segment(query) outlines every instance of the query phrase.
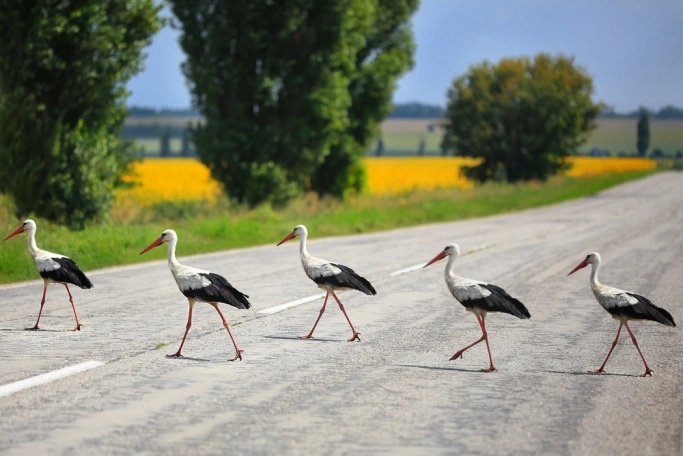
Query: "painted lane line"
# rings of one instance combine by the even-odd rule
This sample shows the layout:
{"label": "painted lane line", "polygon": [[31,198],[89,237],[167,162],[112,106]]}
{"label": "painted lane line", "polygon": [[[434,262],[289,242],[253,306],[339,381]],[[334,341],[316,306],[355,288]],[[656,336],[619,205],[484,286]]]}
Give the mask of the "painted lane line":
{"label": "painted lane line", "polygon": [[422,263],[406,268],[390,273],[390,277],[394,277],[414,271],[424,267],[426,263]]}
{"label": "painted lane line", "polygon": [[0,386],[0,397],[9,395],[19,391],[57,380],[71,375],[89,370],[104,365],[104,362],[96,361],[89,361],[83,363],[67,367],[26,379]]}
{"label": "painted lane line", "polygon": [[287,302],[283,304],[262,310],[257,312],[259,314],[267,314],[269,315],[278,313],[288,309],[294,307],[314,301],[325,297],[325,294],[318,294],[291,301]]}

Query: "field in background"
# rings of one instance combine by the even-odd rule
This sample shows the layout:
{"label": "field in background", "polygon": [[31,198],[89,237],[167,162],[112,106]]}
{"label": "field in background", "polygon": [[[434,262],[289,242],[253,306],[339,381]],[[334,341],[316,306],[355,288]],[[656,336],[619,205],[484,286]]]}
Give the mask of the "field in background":
{"label": "field in background", "polygon": [[[219,184],[211,179],[208,168],[195,159],[185,158],[162,159],[158,158],[147,158],[135,164],[134,174],[127,177],[125,181],[136,184],[131,188],[119,190],[117,197],[117,206],[121,207],[131,204],[149,205],[170,202],[197,201],[201,200],[214,201],[220,190]],[[369,192],[374,195],[393,194],[451,188],[467,189],[473,187],[473,183],[461,175],[461,166],[470,166],[476,163],[475,159],[456,157],[369,157],[364,160],[367,167]],[[573,167],[565,174],[574,177],[648,170],[656,168],[656,162],[650,159],[605,157],[570,157],[569,162]]]}
{"label": "field in background", "polygon": [[[439,125],[440,119],[390,119],[382,123],[383,156],[414,156],[420,152],[420,142],[424,144],[423,155],[440,156],[440,145],[443,132]],[[637,119],[597,119],[598,127],[589,139],[578,151],[582,154],[587,154],[593,149],[608,150],[613,157],[621,153],[629,155],[636,153],[636,129]],[[668,120],[650,119],[651,138],[649,154],[657,147],[667,155],[673,156],[677,151],[683,151],[683,119]],[[131,117],[126,120],[126,126],[137,127],[155,125],[172,128],[184,128],[188,123],[200,121],[199,117]],[[136,137],[135,142],[143,148],[146,156],[159,154],[160,142],[158,137]],[[171,142],[171,154],[180,155],[181,143],[179,137],[172,137]],[[377,154],[378,140],[369,145],[368,155],[373,156]]]}

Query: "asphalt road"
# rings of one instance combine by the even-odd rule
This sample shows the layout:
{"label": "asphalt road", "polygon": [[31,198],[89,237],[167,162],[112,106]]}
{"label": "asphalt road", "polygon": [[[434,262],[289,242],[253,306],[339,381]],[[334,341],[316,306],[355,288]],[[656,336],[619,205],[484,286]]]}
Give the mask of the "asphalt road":
{"label": "asphalt road", "polygon": [[[607,374],[587,374],[602,363],[619,326],[597,303],[589,289],[589,268],[565,277],[591,250],[601,252],[601,282],[642,294],[670,311],[679,325],[683,324],[683,173],[664,173],[586,198],[536,210],[460,222],[429,225],[383,233],[316,240],[316,232],[310,232],[309,253],[350,266],[376,284],[377,297],[350,291],[339,294],[363,342],[347,343],[351,331],[338,308],[329,304],[312,340],[295,339],[310,330],[322,303],[321,299],[267,317],[256,312],[320,292],[305,276],[299,262],[297,241],[220,253],[183,258],[183,232],[179,232],[179,261],[226,275],[233,285],[251,296],[251,311],[222,307],[244,352],[243,362],[226,362],[235,353],[215,311],[205,303],[195,306],[194,323],[183,351],[185,359],[168,359],[163,355],[177,350],[187,318],[187,302],[177,289],[165,262],[165,245],[147,254],[158,260],[143,265],[88,272],[96,288],[73,291],[84,330],[71,334],[74,321],[64,288],[51,285],[39,332],[22,330],[35,322],[42,288],[39,281],[0,287],[0,386],[93,359],[105,363],[101,367],[0,397],[0,452],[4,454],[393,454],[635,454],[681,454],[683,450],[683,330],[644,321],[631,325],[654,374],[650,379],[637,377],[645,370],[633,345],[624,333],[607,367]],[[450,296],[443,279],[444,262],[393,277],[390,273],[428,261],[450,242],[458,242],[464,254],[456,263],[458,274],[500,285],[527,305],[533,317],[528,321],[494,313],[486,320],[497,373],[479,373],[488,363],[484,344],[477,345],[457,361],[447,361],[457,350],[481,336],[475,319]]]}

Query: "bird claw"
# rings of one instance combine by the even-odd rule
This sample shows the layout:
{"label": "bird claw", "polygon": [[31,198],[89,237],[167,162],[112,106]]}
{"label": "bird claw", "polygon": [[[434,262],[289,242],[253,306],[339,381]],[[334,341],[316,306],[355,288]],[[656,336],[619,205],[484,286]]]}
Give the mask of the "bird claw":
{"label": "bird claw", "polygon": [[604,369],[600,368],[598,369],[586,371],[589,373],[606,373],[606,371]]}
{"label": "bird claw", "polygon": [[238,350],[236,353],[235,357],[227,361],[234,361],[238,359],[241,361],[242,359],[241,352],[242,354],[243,350]]}
{"label": "bird claw", "polygon": [[654,372],[654,371],[648,368],[644,374],[640,375],[640,377],[644,377],[649,376],[651,377],[652,372]]}
{"label": "bird claw", "polygon": [[167,354],[166,357],[169,358],[179,358],[184,356],[179,352],[177,352],[173,354]]}
{"label": "bird claw", "polygon": [[80,330],[80,329],[82,325],[83,324],[78,323],[76,327],[70,330],[69,331],[73,332],[78,330],[79,332]]}
{"label": "bird claw", "polygon": [[356,339],[359,343],[361,341],[360,337],[360,333],[356,332],[354,332],[352,337],[346,341],[349,342],[356,341]]}
{"label": "bird claw", "polygon": [[496,372],[498,371],[496,367],[495,369],[495,365],[494,367],[493,365],[488,368],[483,368],[482,367],[481,372]]}
{"label": "bird claw", "polygon": [[312,334],[308,334],[308,335],[301,336],[297,336],[297,338],[304,339],[313,339],[313,338]]}
{"label": "bird claw", "polygon": [[454,354],[449,360],[455,360],[459,358],[463,359],[462,358],[462,352],[458,352]]}
{"label": "bird claw", "polygon": [[39,330],[40,328],[39,329],[38,325],[33,326],[35,327],[23,328],[28,331]]}

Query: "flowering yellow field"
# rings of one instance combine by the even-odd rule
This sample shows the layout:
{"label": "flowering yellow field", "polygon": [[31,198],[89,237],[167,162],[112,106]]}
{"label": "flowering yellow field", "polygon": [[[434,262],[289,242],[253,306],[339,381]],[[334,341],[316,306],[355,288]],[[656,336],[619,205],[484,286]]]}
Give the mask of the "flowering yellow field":
{"label": "flowering yellow field", "polygon": [[132,182],[136,185],[129,189],[121,190],[117,196],[119,202],[130,200],[149,205],[165,201],[189,201],[206,199],[214,200],[221,190],[219,184],[210,177],[209,169],[199,161],[195,159],[183,158],[166,159],[158,158],[149,158],[135,163],[133,175],[124,177],[125,182]]}
{"label": "flowering yellow field", "polygon": [[656,161],[651,159],[628,157],[571,157],[568,161],[572,164],[572,168],[563,173],[568,176],[576,177],[601,174],[611,174],[652,169],[656,168]]}
{"label": "flowering yellow field", "polygon": [[[209,170],[196,159],[146,159],[135,164],[134,175],[126,177],[126,181],[138,183],[133,188],[119,191],[119,202],[131,200],[144,204],[151,204],[168,201],[214,200],[220,192],[220,185],[210,178]],[[472,182],[461,176],[459,167],[476,163],[475,159],[458,157],[383,157],[381,158],[365,158],[370,193],[376,194],[397,193],[421,189],[430,189],[456,187],[465,189],[473,186]],[[578,176],[624,172],[651,169],[657,165],[654,160],[635,158],[590,157],[572,157],[568,160],[573,166],[565,175]]]}

